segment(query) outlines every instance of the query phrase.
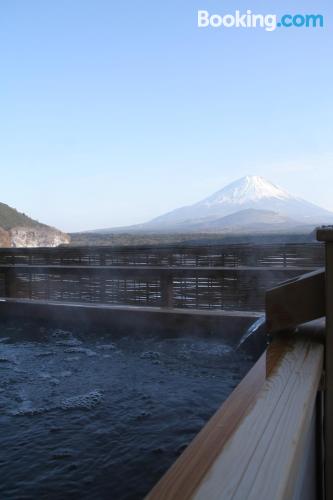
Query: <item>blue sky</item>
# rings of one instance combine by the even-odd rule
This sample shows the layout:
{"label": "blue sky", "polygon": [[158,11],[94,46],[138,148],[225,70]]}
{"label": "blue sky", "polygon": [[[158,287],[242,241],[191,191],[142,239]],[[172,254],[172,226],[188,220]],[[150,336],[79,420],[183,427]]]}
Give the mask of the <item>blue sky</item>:
{"label": "blue sky", "polygon": [[[185,0],[153,1],[149,0],[0,0],[0,136],[1,200],[44,222],[69,231],[124,225],[141,222],[177,207],[197,201],[239,177],[249,174],[261,175],[300,196],[333,210],[332,126],[333,50],[331,1]],[[325,17],[325,27],[321,29],[280,29],[270,33],[260,29],[199,30],[196,23],[197,9],[220,13],[232,13],[237,9],[244,11],[249,8],[255,13],[322,13]]]}

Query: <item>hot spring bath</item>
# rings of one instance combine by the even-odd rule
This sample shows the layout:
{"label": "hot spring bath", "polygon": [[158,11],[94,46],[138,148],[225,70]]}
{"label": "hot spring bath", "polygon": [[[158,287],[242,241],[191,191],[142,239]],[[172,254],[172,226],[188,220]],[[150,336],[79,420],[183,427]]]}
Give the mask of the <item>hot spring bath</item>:
{"label": "hot spring bath", "polygon": [[9,322],[0,324],[0,367],[1,443],[0,450],[1,474],[0,497],[7,499],[139,499],[144,497],[226,398],[252,365],[253,359],[241,351],[237,352],[220,338],[209,336],[177,336],[167,333],[155,335],[150,331],[143,335],[114,335],[111,327],[109,332],[93,330],[83,333],[79,328],[61,329],[36,323],[22,323]]}

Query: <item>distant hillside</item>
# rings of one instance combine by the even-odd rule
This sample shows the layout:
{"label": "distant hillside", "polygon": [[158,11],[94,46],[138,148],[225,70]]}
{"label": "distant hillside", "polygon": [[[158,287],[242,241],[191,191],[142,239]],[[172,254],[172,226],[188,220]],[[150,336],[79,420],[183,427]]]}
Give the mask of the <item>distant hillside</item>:
{"label": "distant hillside", "polygon": [[192,225],[193,230],[198,230],[202,232],[249,233],[272,233],[286,231],[303,232],[311,232],[312,226],[310,225],[301,224],[294,220],[285,216],[272,211],[267,210],[245,209],[220,218]]}
{"label": "distant hillside", "polygon": [[54,228],[41,223],[35,220],[3,203],[0,203],[0,247],[53,247],[70,243],[70,237],[66,234]]}

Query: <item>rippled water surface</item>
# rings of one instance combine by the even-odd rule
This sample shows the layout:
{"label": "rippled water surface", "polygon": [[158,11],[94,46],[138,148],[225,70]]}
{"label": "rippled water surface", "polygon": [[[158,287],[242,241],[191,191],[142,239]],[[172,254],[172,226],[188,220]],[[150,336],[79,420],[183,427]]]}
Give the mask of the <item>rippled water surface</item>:
{"label": "rippled water surface", "polygon": [[146,336],[129,336],[116,337],[109,333],[71,331],[30,324],[26,325],[0,324],[0,468],[1,472],[0,499],[62,499],[141,499],[151,488],[182,451],[248,370],[252,362],[244,353],[234,351],[220,339],[191,337],[155,336],[148,332]]}

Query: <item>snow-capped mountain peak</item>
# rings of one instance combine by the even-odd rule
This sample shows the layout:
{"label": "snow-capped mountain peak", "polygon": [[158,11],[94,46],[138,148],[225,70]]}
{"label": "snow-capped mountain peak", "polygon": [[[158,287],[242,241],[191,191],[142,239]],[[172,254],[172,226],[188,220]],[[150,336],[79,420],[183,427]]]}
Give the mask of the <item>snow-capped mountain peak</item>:
{"label": "snow-capped mountain peak", "polygon": [[257,202],[264,199],[274,198],[280,200],[285,200],[296,199],[286,191],[263,178],[263,177],[252,175],[241,178],[215,193],[198,204],[208,207],[217,204],[225,204],[242,205],[253,202]]}
{"label": "snow-capped mountain peak", "polygon": [[179,208],[156,218],[141,226],[150,229],[165,229],[172,230],[176,228],[188,229],[202,223],[213,221],[240,211],[249,210],[261,210],[274,212],[280,216],[290,218],[299,223],[316,224],[331,223],[333,219],[333,214],[326,210],[291,194],[260,176],[250,175],[237,180],[206,198],[192,205]]}
{"label": "snow-capped mountain peak", "polygon": [[[310,232],[316,225],[333,224],[333,213],[301,198],[293,195],[262,177],[255,175],[249,175],[233,182],[206,198],[194,204],[178,208],[153,219],[145,223],[127,228],[121,228],[121,231],[135,230],[139,231],[176,232],[206,232],[213,231],[218,232],[247,230],[256,232],[277,230],[298,231],[300,227],[307,227]],[[112,228],[102,232],[113,232]]]}

